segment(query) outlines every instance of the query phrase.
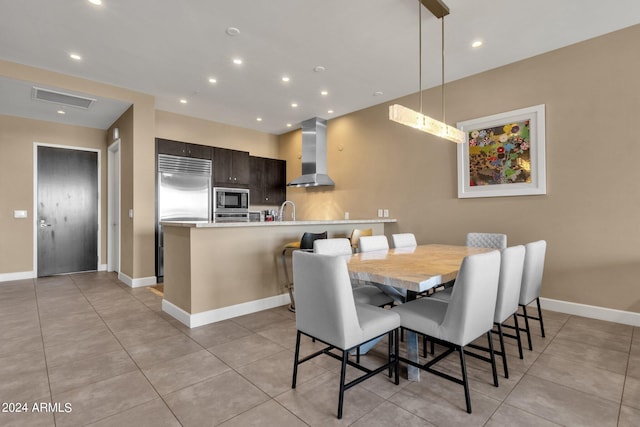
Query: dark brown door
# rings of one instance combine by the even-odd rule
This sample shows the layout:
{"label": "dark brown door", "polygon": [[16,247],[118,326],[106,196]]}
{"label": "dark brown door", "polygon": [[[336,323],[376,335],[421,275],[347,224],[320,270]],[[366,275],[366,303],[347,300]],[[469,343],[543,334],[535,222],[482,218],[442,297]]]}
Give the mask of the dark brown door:
{"label": "dark brown door", "polygon": [[38,146],[37,159],[37,206],[37,230],[38,277],[66,273],[97,270],[98,264],[98,153],[94,152],[52,147]]}

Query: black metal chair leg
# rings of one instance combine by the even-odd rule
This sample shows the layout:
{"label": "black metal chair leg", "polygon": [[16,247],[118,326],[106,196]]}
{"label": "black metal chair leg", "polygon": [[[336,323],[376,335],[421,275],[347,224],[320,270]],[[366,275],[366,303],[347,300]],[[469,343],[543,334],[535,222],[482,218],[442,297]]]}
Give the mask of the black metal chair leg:
{"label": "black metal chair leg", "polygon": [[469,387],[467,373],[465,360],[464,353],[464,347],[458,347],[457,349],[459,353],[460,357],[461,370],[464,389],[467,412],[471,414],[472,412]]}
{"label": "black metal chair leg", "polygon": [[392,372],[392,367],[390,363],[391,363],[392,359],[392,352],[393,342],[392,344],[393,339],[394,331],[390,331],[388,335],[388,360],[389,366],[388,373],[388,377],[391,378],[393,373]]}
{"label": "black metal chair leg", "polygon": [[492,333],[491,330],[487,332],[487,336],[488,340],[490,357],[492,368],[492,372],[493,376],[494,386],[498,387],[499,386],[498,381],[497,370],[493,345]]}
{"label": "black metal chair leg", "polygon": [[296,387],[297,377],[297,373],[299,357],[299,352],[301,335],[300,331],[297,331],[296,346],[295,350],[294,363],[293,373],[292,384],[292,388],[295,389]]}
{"label": "black metal chair leg", "polygon": [[400,330],[396,330],[394,334],[394,353],[395,361],[394,365],[395,375],[395,385],[399,385],[399,334]]}
{"label": "black metal chair leg", "polygon": [[517,312],[513,315],[516,334],[517,344],[518,345],[519,357],[522,361],[523,357],[522,343],[519,325]]}
{"label": "black metal chair leg", "polygon": [[500,347],[504,371],[504,374],[505,378],[509,378],[507,362],[506,351],[504,343],[504,339],[503,335],[502,326],[500,323],[497,323],[499,337]]}
{"label": "black metal chair leg", "polygon": [[340,378],[340,387],[339,394],[338,411],[337,418],[342,419],[343,408],[343,404],[345,388],[346,369],[348,356],[348,352],[343,350],[342,360],[342,364]]}
{"label": "black metal chair leg", "polygon": [[541,336],[544,337],[545,337],[545,332],[544,327],[542,314],[540,302],[539,298],[540,297],[536,298],[538,309],[538,314],[541,330]]}
{"label": "black metal chair leg", "polygon": [[527,312],[526,307],[525,305],[521,305],[523,309],[523,311],[525,322],[525,327],[527,335],[527,339],[529,348],[529,350],[532,350],[532,345],[531,334]]}

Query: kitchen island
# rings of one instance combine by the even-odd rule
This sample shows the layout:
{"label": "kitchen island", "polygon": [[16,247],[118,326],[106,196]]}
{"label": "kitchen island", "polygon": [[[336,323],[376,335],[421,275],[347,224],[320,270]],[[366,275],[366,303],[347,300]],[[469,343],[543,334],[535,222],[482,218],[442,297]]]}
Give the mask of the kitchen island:
{"label": "kitchen island", "polygon": [[326,231],[329,237],[348,237],[354,228],[363,229],[372,228],[374,234],[385,234],[385,225],[397,223],[395,219],[368,219],[362,220],[331,220],[222,223],[200,222],[162,222],[164,233],[164,297],[162,305],[163,310],[189,327],[195,327],[267,309],[290,304],[290,300],[281,260],[281,256],[284,245],[293,241],[299,241],[304,232],[320,233]]}

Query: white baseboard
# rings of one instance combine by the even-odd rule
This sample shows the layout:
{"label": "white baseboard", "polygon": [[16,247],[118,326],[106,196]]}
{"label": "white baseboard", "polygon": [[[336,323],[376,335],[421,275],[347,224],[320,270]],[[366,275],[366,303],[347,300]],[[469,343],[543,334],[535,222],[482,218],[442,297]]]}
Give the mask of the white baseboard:
{"label": "white baseboard", "polygon": [[281,306],[290,304],[290,298],[288,294],[283,294],[279,295],[226,307],[193,314],[188,313],[182,309],[163,298],[162,305],[162,310],[178,320],[185,325],[192,328],[216,322]]}
{"label": "white baseboard", "polygon": [[22,272],[2,273],[0,275],[0,282],[11,281],[19,280],[32,279],[36,277],[36,275],[34,271],[24,271],[26,272]]}
{"label": "white baseboard", "polygon": [[157,284],[157,280],[156,276],[152,276],[148,277],[134,279],[119,271],[118,275],[118,279],[132,288],[142,287],[149,286],[153,286]]}
{"label": "white baseboard", "polygon": [[97,271],[107,271],[107,264],[99,264],[98,267]]}
{"label": "white baseboard", "polygon": [[540,297],[540,300],[542,308],[548,310],[590,318],[640,327],[640,313],[631,312],[608,308],[588,305],[564,301],[545,298]]}

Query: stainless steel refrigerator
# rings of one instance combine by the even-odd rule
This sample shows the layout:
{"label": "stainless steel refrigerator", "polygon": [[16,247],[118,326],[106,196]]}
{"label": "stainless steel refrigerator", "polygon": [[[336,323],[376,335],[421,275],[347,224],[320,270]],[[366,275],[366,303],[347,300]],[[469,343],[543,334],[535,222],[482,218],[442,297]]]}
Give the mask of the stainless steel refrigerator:
{"label": "stainless steel refrigerator", "polygon": [[164,242],[161,221],[209,221],[211,217],[211,187],[212,165],[211,160],[191,158],[160,154],[157,163],[157,215],[156,240],[157,244],[156,259],[156,275],[160,281],[164,275]]}

